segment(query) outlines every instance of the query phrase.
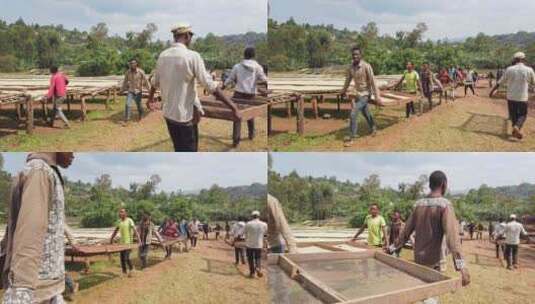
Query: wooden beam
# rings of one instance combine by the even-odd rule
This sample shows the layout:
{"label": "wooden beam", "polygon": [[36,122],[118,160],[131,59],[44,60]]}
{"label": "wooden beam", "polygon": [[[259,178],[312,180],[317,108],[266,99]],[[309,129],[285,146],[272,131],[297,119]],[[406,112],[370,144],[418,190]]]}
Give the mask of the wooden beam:
{"label": "wooden beam", "polygon": [[81,98],[81,106],[82,118],[81,116],[82,121],[85,121],[86,119],[87,114],[86,109],[86,98],[87,97],[83,96]]}
{"label": "wooden beam", "polygon": [[26,129],[28,134],[32,134],[33,133],[34,125],[34,115],[33,102],[33,98],[29,95],[27,95],[26,100],[27,110],[27,114]]}
{"label": "wooden beam", "polygon": [[448,279],[450,280],[441,281],[434,283],[413,287],[372,296],[355,299],[344,302],[344,304],[390,304],[394,303],[399,304],[410,304],[443,294],[457,290],[461,287],[460,279]]}
{"label": "wooden beam", "polygon": [[304,111],[304,101],[303,97],[300,97],[297,102],[297,132],[300,136],[304,135],[304,126],[305,122]]}
{"label": "wooden beam", "polygon": [[312,96],[311,101],[314,117],[314,119],[318,119],[319,115],[318,103],[318,99],[317,96]]}
{"label": "wooden beam", "polygon": [[392,267],[402,271],[414,277],[416,277],[426,282],[435,282],[448,279],[450,278],[437,271],[427,267],[394,257],[381,252],[375,252],[375,258],[380,261]]}

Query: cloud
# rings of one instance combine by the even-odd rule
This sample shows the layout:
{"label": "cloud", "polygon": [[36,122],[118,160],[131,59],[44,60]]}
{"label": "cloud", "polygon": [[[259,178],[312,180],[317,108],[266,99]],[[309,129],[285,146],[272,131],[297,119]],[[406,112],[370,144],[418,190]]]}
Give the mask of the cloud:
{"label": "cloud", "polygon": [[[198,190],[209,187],[215,184],[222,186],[248,185],[254,183],[267,183],[267,158],[266,153],[128,153],[75,153],[75,160],[70,168],[62,170],[69,180],[81,180],[85,182],[92,182],[102,174],[110,174],[114,185],[128,188],[129,184],[133,182],[141,183],[147,181],[151,174],[158,174],[162,179],[160,189],[167,191],[183,190],[187,191]],[[5,159],[5,169],[13,174],[19,171],[23,166],[27,153],[2,153]]]}
{"label": "cloud", "polygon": [[118,34],[122,36],[129,31],[139,32],[149,23],[154,23],[159,27],[156,37],[165,41],[170,39],[169,29],[178,22],[190,22],[197,34],[203,36],[210,32],[220,35],[244,33],[248,31],[267,32],[267,0],[155,0],[151,1],[135,0],[38,0],[14,1],[0,0],[0,5],[2,9],[2,18],[11,23],[21,17],[27,22],[42,24],[63,24],[66,29],[78,28],[80,30],[89,30],[91,26],[104,21],[108,26],[111,34]]}
{"label": "cloud", "polygon": [[528,31],[533,30],[533,11],[535,11],[535,1],[529,0],[513,0],[509,1],[495,0],[487,0],[483,2],[478,0],[452,0],[448,1],[432,0],[406,0],[402,1],[394,0],[295,0],[291,1],[281,0],[271,0],[271,15],[275,20],[284,21],[293,16],[298,22],[314,24],[332,24],[336,27],[358,30],[364,25],[372,21],[377,23],[382,33],[392,34],[400,30],[412,30],[418,22],[424,22],[430,27],[426,37],[431,39],[458,38],[474,36],[481,32],[488,34],[497,34],[512,33],[522,30]]}
{"label": "cloud", "polygon": [[335,176],[338,180],[360,182],[372,174],[379,174],[383,184],[395,188],[401,182],[414,182],[422,174],[428,175],[436,170],[443,170],[448,175],[450,188],[455,191],[460,191],[478,187],[483,184],[495,186],[519,184],[523,182],[535,183],[533,172],[535,165],[535,153],[308,153],[304,154],[286,153],[272,153],[274,170],[282,174],[287,174],[295,169],[301,175],[318,177],[327,176]]}

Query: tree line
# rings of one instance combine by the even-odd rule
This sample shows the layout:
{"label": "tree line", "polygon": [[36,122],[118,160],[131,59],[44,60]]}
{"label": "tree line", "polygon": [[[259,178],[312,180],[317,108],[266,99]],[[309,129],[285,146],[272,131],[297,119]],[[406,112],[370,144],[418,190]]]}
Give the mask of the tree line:
{"label": "tree line", "polygon": [[[411,183],[401,183],[395,188],[381,185],[380,175],[372,174],[361,182],[341,181],[334,177],[320,177],[300,176],[295,170],[286,176],[270,170],[269,175],[269,193],[273,195],[279,199],[290,222],[299,223],[306,221],[323,221],[335,218],[345,219],[350,227],[361,227],[369,207],[373,203],[378,204],[386,220],[393,211],[399,211],[403,218],[407,219],[416,200],[425,196],[427,192],[428,176],[424,175],[420,176]],[[469,190],[462,194],[447,193],[447,197],[453,202],[457,217],[468,222],[495,221],[501,218],[507,218],[512,213],[523,215],[535,214],[535,185],[529,184],[493,188],[483,184],[479,188]]]}
{"label": "tree line", "polygon": [[528,53],[528,62],[535,62],[535,35],[523,32],[509,35],[491,36],[481,33],[474,37],[467,38],[463,41],[429,40],[424,40],[424,35],[429,27],[424,23],[418,23],[412,31],[399,31],[392,35],[380,35],[378,26],[375,22],[371,22],[364,26],[360,30],[338,29],[331,25],[321,25],[299,24],[292,18],[285,22],[278,22],[270,19],[268,25],[268,38],[270,49],[269,65],[271,70],[285,71],[341,65],[348,65],[351,61],[350,49],[354,46],[360,46],[364,52],[365,59],[373,66],[376,74],[396,74],[402,72],[405,68],[407,61],[411,61],[418,66],[425,62],[429,62],[436,68],[455,66],[479,68],[484,69],[496,69],[508,66],[511,62],[513,53],[520,50]]}
{"label": "tree line", "polygon": [[[141,218],[142,214],[148,212],[156,223],[162,223],[168,216],[177,219],[190,219],[195,217],[202,221],[226,221],[249,216],[253,210],[261,210],[265,208],[266,194],[266,185],[254,184],[248,186],[232,187],[226,188],[214,185],[195,194],[185,193],[179,190],[172,192],[159,191],[158,186],[162,181],[160,176],[156,174],[150,176],[144,183],[131,183],[128,188],[118,187],[112,187],[112,177],[108,174],[104,174],[96,178],[94,182],[72,181],[65,177],[65,196],[66,216],[78,220],[81,227],[110,227],[115,223],[118,217],[118,211],[121,207],[125,207],[132,218],[137,221]],[[12,176],[3,169],[3,158],[0,153],[0,198],[2,202],[0,206],[0,220],[4,221],[6,214],[6,206],[8,202]]]}
{"label": "tree line", "polygon": [[[155,23],[148,23],[140,32],[129,31],[122,37],[118,35],[110,35],[108,26],[104,23],[98,23],[87,31],[81,31],[77,29],[67,29],[60,25],[49,25],[27,24],[22,18],[10,24],[0,19],[0,72],[10,72],[27,71],[33,69],[47,69],[52,65],[62,66],[80,76],[104,76],[124,73],[129,59],[137,59],[142,69],[149,73],[153,70],[158,56],[162,51],[170,46],[171,42],[153,38],[158,29]],[[259,60],[267,60],[266,56],[267,44],[265,34],[250,32],[240,35],[217,36],[211,33],[195,40],[193,48],[202,54],[209,69],[225,69],[230,68],[242,59],[243,49],[247,46],[253,45],[257,47]]]}

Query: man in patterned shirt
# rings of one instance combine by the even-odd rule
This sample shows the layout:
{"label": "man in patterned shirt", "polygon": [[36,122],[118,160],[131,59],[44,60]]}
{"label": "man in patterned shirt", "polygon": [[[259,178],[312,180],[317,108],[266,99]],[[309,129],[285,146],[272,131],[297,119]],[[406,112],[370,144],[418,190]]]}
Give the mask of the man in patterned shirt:
{"label": "man in patterned shirt", "polygon": [[3,303],[11,304],[51,303],[56,304],[64,303],[62,295],[65,288],[64,241],[65,216],[64,211],[64,181],[58,167],[67,168],[71,165],[74,157],[72,152],[57,152],[53,153],[31,153],[23,170],[14,179],[8,206],[7,229],[2,244],[1,254],[6,258],[1,274],[4,290]]}
{"label": "man in patterned shirt", "polygon": [[129,122],[130,116],[130,109],[133,99],[135,102],[138,110],[139,116],[139,120],[141,120],[143,116],[142,95],[142,91],[144,86],[147,90],[150,90],[150,85],[147,79],[143,70],[138,67],[138,63],[136,59],[131,59],[129,62],[129,69],[125,72],[124,79],[122,85],[122,92],[126,92],[127,98],[125,106],[125,123]]}

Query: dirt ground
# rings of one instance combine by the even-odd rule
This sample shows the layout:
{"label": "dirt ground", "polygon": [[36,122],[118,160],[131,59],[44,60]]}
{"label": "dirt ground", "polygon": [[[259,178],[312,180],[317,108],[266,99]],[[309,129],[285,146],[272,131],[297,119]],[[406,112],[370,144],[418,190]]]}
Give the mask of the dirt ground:
{"label": "dirt ground", "polygon": [[[72,122],[72,129],[63,129],[63,122],[57,121],[54,129],[45,125],[42,119],[43,115],[40,109],[35,111],[36,123],[36,128],[33,135],[27,135],[23,127],[17,125],[15,112],[13,108],[6,107],[1,109],[0,115],[0,150],[7,151],[125,151],[133,152],[150,151],[164,152],[174,150],[161,111],[149,112],[140,122],[132,121],[126,126],[121,125],[124,113],[124,98],[120,97],[116,104],[112,105],[110,110],[106,110],[102,100],[91,101],[88,105],[88,121],[80,122],[80,105],[76,103],[72,105],[72,112],[66,114]],[[252,141],[247,138],[247,128],[244,122],[242,128],[242,141],[238,148],[232,148],[232,122],[210,119],[203,119],[199,127],[200,136],[199,151],[267,151],[267,124],[265,116],[256,119],[257,136]],[[137,121],[137,110],[133,109],[132,116]]]}
{"label": "dirt ground", "polygon": [[[404,106],[380,108],[370,106],[378,126],[377,136],[370,136],[368,127],[359,113],[359,137],[350,148],[343,146],[344,137],[349,135],[349,115],[350,105],[346,103],[342,104],[342,111],[338,114],[335,103],[327,102],[320,104],[320,116],[328,114],[332,117],[328,119],[313,119],[310,104],[307,104],[305,127],[306,136],[300,137],[295,133],[296,127],[295,116],[287,118],[283,107],[277,108],[274,113],[273,124],[274,134],[269,140],[270,148],[275,151],[457,151],[533,151],[535,147],[535,121],[532,108],[523,130],[525,135],[521,142],[510,136],[512,129],[508,120],[506,101],[488,97],[489,90],[487,82],[482,81],[476,91],[479,96],[472,96],[470,92],[465,99],[462,87],[457,89],[455,102],[444,103],[423,115],[405,119]],[[438,104],[438,97],[434,97],[434,103]]]}
{"label": "dirt ground", "polygon": [[[75,278],[80,284],[80,292],[74,296],[71,303],[87,304],[92,303],[197,303],[268,303],[267,277],[252,279],[248,278],[248,270],[246,265],[234,266],[234,249],[222,241],[215,241],[211,235],[212,240],[206,241],[200,240],[196,249],[186,253],[174,253],[171,260],[163,260],[164,253],[162,249],[152,251],[150,259],[150,266],[142,271],[136,271],[131,278],[121,276],[118,255],[110,263],[105,257],[102,261],[92,264],[90,274],[74,273]],[[137,267],[137,253],[132,252],[132,258]],[[72,270],[77,265],[70,265]]]}

